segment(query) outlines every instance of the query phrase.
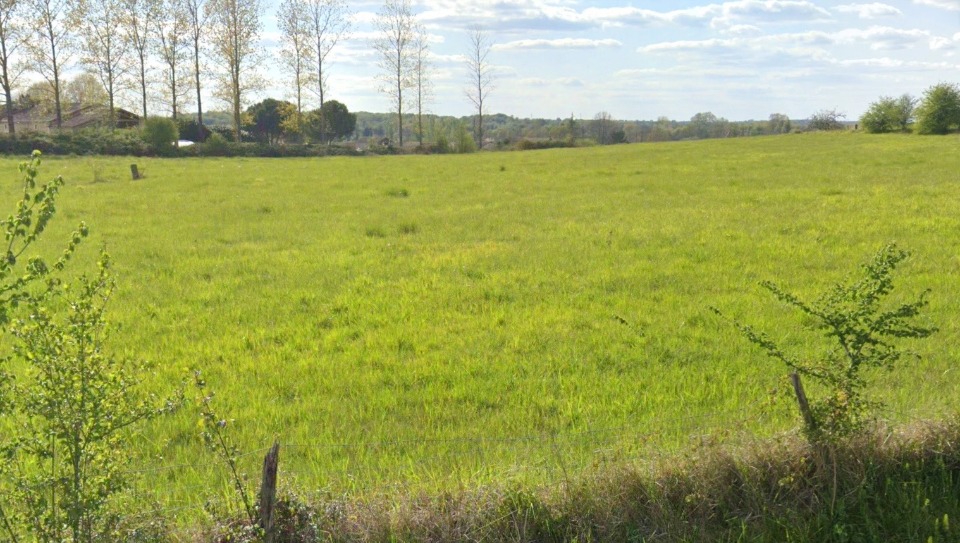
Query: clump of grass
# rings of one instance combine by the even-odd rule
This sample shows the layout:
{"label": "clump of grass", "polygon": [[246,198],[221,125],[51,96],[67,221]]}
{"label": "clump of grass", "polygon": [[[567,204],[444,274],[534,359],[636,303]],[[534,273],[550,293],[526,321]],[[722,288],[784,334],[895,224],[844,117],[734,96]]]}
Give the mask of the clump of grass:
{"label": "clump of grass", "polygon": [[366,232],[365,231],[367,237],[376,238],[386,238],[386,233],[382,227],[376,226],[372,227],[367,227]]}
{"label": "clump of grass", "polygon": [[87,160],[92,172],[92,183],[99,183],[106,182],[107,179],[104,173],[105,168],[103,162],[96,158],[92,158]]}
{"label": "clump of grass", "polygon": [[416,234],[419,230],[419,226],[415,223],[411,222],[409,223],[403,223],[398,226],[398,233],[405,235]]}
{"label": "clump of grass", "polygon": [[401,198],[406,198],[410,195],[409,191],[405,188],[400,188],[398,189],[390,189],[387,191],[387,195],[392,197]]}

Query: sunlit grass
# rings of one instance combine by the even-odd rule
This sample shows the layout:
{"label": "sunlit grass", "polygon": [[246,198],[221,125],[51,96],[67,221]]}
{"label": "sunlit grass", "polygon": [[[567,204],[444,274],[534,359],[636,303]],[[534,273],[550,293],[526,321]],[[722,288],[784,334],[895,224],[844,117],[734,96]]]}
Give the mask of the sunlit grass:
{"label": "sunlit grass", "polygon": [[[157,363],[149,385],[158,392],[177,386],[199,367],[217,395],[216,409],[235,422],[228,430],[243,451],[258,451],[278,437],[285,445],[281,469],[307,487],[362,493],[394,484],[440,488],[509,478],[536,483],[555,481],[566,471],[688,445],[691,436],[741,431],[765,434],[796,425],[789,403],[767,408],[769,391],[782,385],[785,369],[766,359],[709,311],[710,305],[757,325],[785,343],[813,352],[799,318],[780,307],[755,285],[764,278],[809,296],[852,272],[888,241],[914,252],[898,279],[905,296],[931,287],[929,316],[943,331],[918,347],[924,359],[880,376],[873,391],[889,403],[885,416],[896,419],[931,415],[952,407],[960,388],[953,369],[957,360],[960,262],[960,162],[957,139],[815,133],[809,135],[496,154],[309,159],[47,159],[42,175],[63,174],[67,180],[55,226],[45,240],[50,248],[81,218],[91,226],[94,238],[73,270],[88,269],[101,242],[115,260],[120,287],[110,308],[115,350]],[[222,469],[204,449],[190,407],[149,427],[135,465],[189,464],[189,468],[146,473],[147,482],[164,500],[218,489]],[[0,162],[7,199],[14,201],[15,160]],[[143,181],[129,181],[130,160],[147,174]],[[256,474],[259,455],[249,455],[248,471]]]}

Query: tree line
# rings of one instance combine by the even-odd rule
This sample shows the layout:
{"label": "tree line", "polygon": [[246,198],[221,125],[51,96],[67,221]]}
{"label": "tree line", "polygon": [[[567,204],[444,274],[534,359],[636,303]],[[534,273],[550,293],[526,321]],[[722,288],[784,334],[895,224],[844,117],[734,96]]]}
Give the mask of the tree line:
{"label": "tree line", "polygon": [[[122,92],[136,91],[142,118],[150,116],[150,93],[154,91],[173,120],[182,118],[184,105],[195,102],[197,124],[203,127],[203,97],[207,90],[229,107],[234,139],[239,141],[251,95],[266,85],[260,68],[269,60],[260,44],[265,14],[263,0],[0,0],[0,87],[3,91],[9,135],[14,136],[14,94],[28,72],[40,77],[40,82],[32,87],[50,101],[55,127],[62,126],[64,99],[67,91],[64,74],[78,67],[101,84],[111,121],[116,119],[117,101]],[[295,109],[291,129],[311,124],[306,102],[318,104],[315,116],[322,118],[329,92],[330,54],[352,31],[351,14],[345,0],[282,0],[276,13],[282,38],[277,60],[287,78]],[[409,109],[416,114],[418,140],[423,144],[423,116],[432,98],[432,69],[426,32],[412,12],[410,0],[386,0],[375,19],[377,35],[371,44],[377,54],[379,90],[390,99],[397,122],[397,135],[402,146],[404,118]],[[467,65],[472,75],[466,94],[477,110],[476,138],[482,140],[484,102],[492,87],[492,70],[487,58],[493,44],[485,32],[476,27],[470,34],[471,51]]]}

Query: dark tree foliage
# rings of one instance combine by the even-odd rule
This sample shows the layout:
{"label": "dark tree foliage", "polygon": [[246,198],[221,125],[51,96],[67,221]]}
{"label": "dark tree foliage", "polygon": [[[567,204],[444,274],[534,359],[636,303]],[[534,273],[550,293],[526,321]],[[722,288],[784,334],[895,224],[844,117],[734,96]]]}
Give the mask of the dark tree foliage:
{"label": "dark tree foliage", "polygon": [[283,133],[283,123],[286,112],[290,109],[296,110],[294,105],[288,102],[280,101],[272,98],[268,98],[246,109],[246,113],[249,119],[246,128],[258,141],[269,144],[274,144],[279,142]]}
{"label": "dark tree foliage", "polygon": [[350,113],[345,104],[335,100],[327,100],[320,109],[310,112],[307,116],[305,126],[307,135],[316,141],[327,142],[337,140],[350,135],[355,131],[357,119],[356,114]]}

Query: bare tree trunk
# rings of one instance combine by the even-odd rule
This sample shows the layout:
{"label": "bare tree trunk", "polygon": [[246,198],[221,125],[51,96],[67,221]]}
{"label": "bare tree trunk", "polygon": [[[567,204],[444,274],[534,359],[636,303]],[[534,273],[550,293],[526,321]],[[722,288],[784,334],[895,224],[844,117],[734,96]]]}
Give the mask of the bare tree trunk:
{"label": "bare tree trunk", "polygon": [[2,68],[2,73],[0,73],[0,82],[3,86],[5,101],[5,110],[8,127],[8,132],[11,138],[15,138],[15,131],[13,107],[11,76],[9,70],[9,57],[7,49],[6,37],[4,35],[0,41],[0,68]]}
{"label": "bare tree trunk", "polygon": [[200,56],[199,39],[194,39],[194,69],[196,89],[197,107],[197,118],[199,135],[203,137],[203,122],[202,105],[201,90],[200,67]]}

